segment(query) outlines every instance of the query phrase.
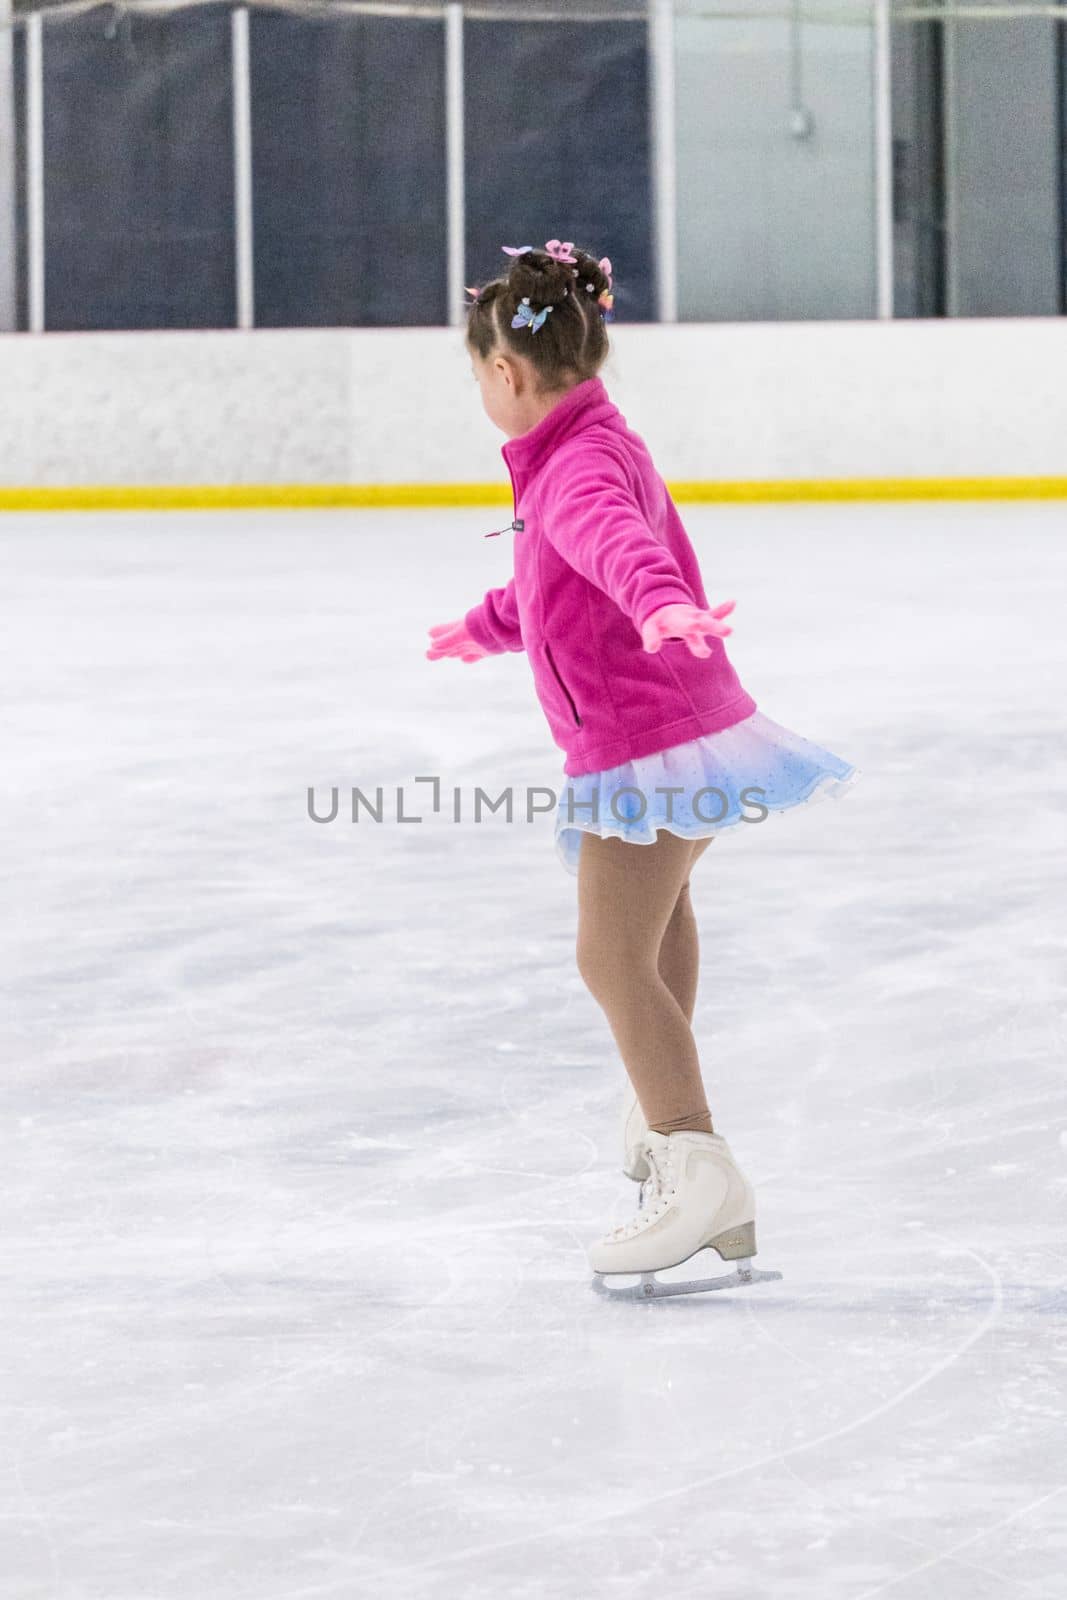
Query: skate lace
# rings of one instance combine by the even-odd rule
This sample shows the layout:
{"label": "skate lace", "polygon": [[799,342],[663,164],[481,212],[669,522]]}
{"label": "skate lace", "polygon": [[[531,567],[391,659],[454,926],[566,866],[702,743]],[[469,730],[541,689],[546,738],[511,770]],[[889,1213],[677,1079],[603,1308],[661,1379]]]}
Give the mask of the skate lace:
{"label": "skate lace", "polygon": [[673,1196],[674,1184],[669,1151],[659,1160],[647,1145],[644,1150],[650,1174],[640,1186],[638,1212],[629,1222],[613,1230],[612,1238],[627,1238],[647,1227],[665,1211]]}

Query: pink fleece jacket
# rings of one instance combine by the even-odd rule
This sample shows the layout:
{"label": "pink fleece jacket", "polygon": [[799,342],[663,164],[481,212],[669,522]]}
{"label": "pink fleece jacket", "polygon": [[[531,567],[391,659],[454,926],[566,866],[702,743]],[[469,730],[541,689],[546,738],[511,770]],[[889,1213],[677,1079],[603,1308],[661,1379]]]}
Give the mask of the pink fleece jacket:
{"label": "pink fleece jacket", "polygon": [[734,724],[755,712],[757,703],[742,687],[720,639],[707,636],[712,655],[698,659],[683,641],[665,641],[657,654],[644,651],[639,630],[652,611],[671,602],[708,607],[696,556],[677,510],[642,438],[629,428],[598,376],[579,383],[532,429],[500,447],[512,479],[514,499],[514,576],[504,588],[491,589],[464,617],[469,632],[488,652],[527,651],[536,692],[555,742],[565,753],[564,775],[573,776],[604,770]]}

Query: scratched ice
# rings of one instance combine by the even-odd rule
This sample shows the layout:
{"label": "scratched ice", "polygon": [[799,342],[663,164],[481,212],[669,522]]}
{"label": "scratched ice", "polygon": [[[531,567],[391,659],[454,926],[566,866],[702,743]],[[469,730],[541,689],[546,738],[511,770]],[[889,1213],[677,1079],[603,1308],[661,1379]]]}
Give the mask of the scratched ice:
{"label": "scratched ice", "polygon": [[[3,524],[3,1080],[1,1593],[7,1600],[650,1599],[801,1600],[1060,1600],[1067,1563],[1064,988],[1067,887],[1063,510],[1055,505],[687,508],[710,596],[738,599],[729,652],[762,710],[859,764],[864,781],[847,799],[770,820],[704,856],[693,877],[704,961],[696,1024],[715,1116],[758,1186],[761,1263],[785,1274],[760,1290],[644,1305],[607,1305],[591,1294],[583,1244],[625,1216],[635,1192],[619,1172],[615,1117],[623,1078],[606,1023],[574,970],[575,884],[555,859],[550,818],[470,820],[474,789],[558,787],[560,770],[522,657],[428,664],[425,634],[505,579],[511,554],[495,511],[11,518]],[[350,789],[381,786],[385,819],[350,821]],[[308,819],[307,786],[341,791],[335,823]],[[395,786],[423,823],[396,821]]]}

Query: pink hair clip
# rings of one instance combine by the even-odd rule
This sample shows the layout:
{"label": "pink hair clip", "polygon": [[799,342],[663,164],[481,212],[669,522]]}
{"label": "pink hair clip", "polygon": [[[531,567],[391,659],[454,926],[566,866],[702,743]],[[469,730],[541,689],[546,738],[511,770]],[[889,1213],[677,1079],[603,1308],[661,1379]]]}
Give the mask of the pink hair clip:
{"label": "pink hair clip", "polygon": [[517,247],[501,246],[502,250],[512,256],[517,256],[530,251],[535,247],[529,246]]}
{"label": "pink hair clip", "polygon": [[562,242],[558,239],[553,239],[546,242],[545,248],[548,254],[559,262],[575,264],[578,260],[571,252],[573,248],[573,241]]}
{"label": "pink hair clip", "polygon": [[600,268],[608,278],[610,288],[612,281],[612,270],[610,258],[604,257],[598,263]]}

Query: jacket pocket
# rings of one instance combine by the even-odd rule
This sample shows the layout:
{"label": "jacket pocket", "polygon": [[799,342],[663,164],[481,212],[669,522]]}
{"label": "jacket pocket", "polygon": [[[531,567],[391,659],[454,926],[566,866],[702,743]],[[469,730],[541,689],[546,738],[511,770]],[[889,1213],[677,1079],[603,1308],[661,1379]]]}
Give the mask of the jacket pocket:
{"label": "jacket pocket", "polygon": [[574,700],[564,682],[555,662],[548,642],[544,640],[544,647],[546,659],[559,687],[566,699],[576,726],[582,727],[582,719],[578,711]]}

